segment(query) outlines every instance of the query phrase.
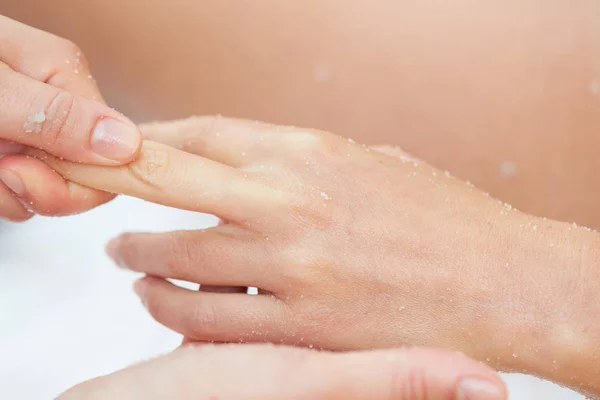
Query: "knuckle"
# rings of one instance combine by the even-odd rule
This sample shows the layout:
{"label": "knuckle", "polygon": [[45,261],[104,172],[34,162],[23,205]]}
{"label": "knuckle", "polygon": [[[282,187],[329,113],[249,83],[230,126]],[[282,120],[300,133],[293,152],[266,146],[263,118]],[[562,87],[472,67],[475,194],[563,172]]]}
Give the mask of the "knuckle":
{"label": "knuckle", "polygon": [[216,115],[212,115],[208,116],[201,116],[191,117],[188,121],[190,130],[200,137],[204,137],[209,134],[213,133],[217,133],[219,129],[223,128],[223,117]]}
{"label": "knuckle", "polygon": [[131,173],[135,180],[158,189],[165,189],[171,181],[173,177],[173,171],[171,167],[171,158],[168,151],[160,149],[144,149],[138,159],[131,163],[126,167]]}
{"label": "knuckle", "polygon": [[170,241],[168,254],[172,255],[166,261],[166,267],[169,274],[174,277],[181,277],[189,275],[188,273],[188,266],[191,264],[194,257],[194,245],[192,244],[182,236],[174,234],[171,238]]}
{"label": "knuckle", "polygon": [[64,144],[73,138],[74,133],[70,123],[76,99],[74,95],[65,91],[60,91],[50,100],[44,111],[31,115],[25,125],[25,130],[31,132],[39,133],[42,142],[48,146],[55,146]]}
{"label": "knuckle", "polygon": [[73,57],[78,58],[83,57],[83,54],[80,47],[74,42],[68,39],[62,38],[58,38],[59,42],[60,40],[60,45],[67,57]]}
{"label": "knuckle", "polygon": [[414,368],[403,374],[397,370],[393,372],[389,380],[389,390],[390,398],[406,400],[428,400],[428,392],[425,371],[421,368]]}
{"label": "knuckle", "polygon": [[329,201],[329,196],[324,192],[312,194],[309,196],[302,196],[294,200],[290,200],[288,206],[291,215],[300,222],[306,226],[310,226],[320,231],[330,230],[335,224],[334,217],[331,207],[324,207],[324,203]]}
{"label": "knuckle", "polygon": [[329,146],[324,136],[320,132],[313,130],[304,130],[300,131],[295,131],[284,134],[284,142],[289,149],[294,152],[309,153],[316,153],[326,151],[329,147]]}

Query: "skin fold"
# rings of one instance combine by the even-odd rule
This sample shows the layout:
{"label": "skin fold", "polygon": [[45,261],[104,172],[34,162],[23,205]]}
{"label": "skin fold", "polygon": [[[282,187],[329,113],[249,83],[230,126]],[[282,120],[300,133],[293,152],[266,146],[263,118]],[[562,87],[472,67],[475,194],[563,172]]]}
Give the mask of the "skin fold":
{"label": "skin fold", "polygon": [[[217,215],[228,223],[205,230],[155,234],[129,233],[109,243],[108,252],[121,267],[151,275],[137,283],[135,289],[154,318],[192,340],[226,342],[270,342],[335,350],[357,350],[411,345],[453,348],[503,371],[527,372],[588,393],[598,394],[598,354],[600,332],[597,287],[598,236],[591,230],[528,215],[398,150],[394,157],[326,132],[215,117],[203,117],[142,127],[146,140],[139,159],[124,167],[94,167],[63,161],[34,150],[26,163],[46,163],[69,180],[98,190],[127,194],[168,206]],[[221,287],[259,287],[265,294],[253,297],[238,293],[193,292],[174,286],[163,278],[172,278]],[[6,157],[0,161],[0,167],[19,171],[21,158]]]}

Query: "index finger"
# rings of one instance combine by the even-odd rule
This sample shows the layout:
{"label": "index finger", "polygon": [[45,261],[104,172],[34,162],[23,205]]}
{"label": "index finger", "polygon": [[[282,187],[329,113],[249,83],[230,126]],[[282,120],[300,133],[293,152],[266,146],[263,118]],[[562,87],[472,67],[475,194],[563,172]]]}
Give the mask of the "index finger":
{"label": "index finger", "polygon": [[7,148],[6,140],[45,150],[52,154],[69,160],[98,165],[119,165],[131,161],[138,153],[141,142],[141,135],[137,127],[132,122],[104,104],[97,87],[89,72],[87,63],[80,49],[71,42],[4,17],[0,16],[0,104],[0,139],[5,139],[1,146]]}

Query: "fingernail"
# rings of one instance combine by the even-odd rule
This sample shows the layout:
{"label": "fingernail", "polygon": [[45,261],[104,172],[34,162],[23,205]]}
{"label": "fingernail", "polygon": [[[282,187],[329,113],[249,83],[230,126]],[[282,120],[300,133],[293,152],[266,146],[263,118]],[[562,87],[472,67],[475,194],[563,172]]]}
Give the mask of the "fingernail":
{"label": "fingernail", "polygon": [[147,283],[144,279],[140,279],[135,282],[133,286],[134,291],[140,298],[143,304],[146,305],[145,300],[145,296],[147,288]]}
{"label": "fingernail", "polygon": [[123,269],[127,269],[127,266],[120,252],[121,242],[119,238],[116,238],[109,241],[109,242],[106,246],[106,252],[109,257],[113,260],[118,267]]}
{"label": "fingernail", "polygon": [[141,136],[136,126],[113,119],[109,118],[104,118],[99,121],[94,129],[91,139],[91,146],[93,151],[100,156],[116,161],[126,161],[132,158],[139,147],[141,140]]}
{"label": "fingernail", "polygon": [[21,196],[25,194],[25,186],[20,177],[15,173],[11,171],[7,170],[0,170],[0,180],[12,191],[18,196]]}
{"label": "fingernail", "polygon": [[497,385],[487,381],[472,378],[468,379],[465,379],[460,382],[457,388],[457,400],[503,400],[504,398],[503,391]]}

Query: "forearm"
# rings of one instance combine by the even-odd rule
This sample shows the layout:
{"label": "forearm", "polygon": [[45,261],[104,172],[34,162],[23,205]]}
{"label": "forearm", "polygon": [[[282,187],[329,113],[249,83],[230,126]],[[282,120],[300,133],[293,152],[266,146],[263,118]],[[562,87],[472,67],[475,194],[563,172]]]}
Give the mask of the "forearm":
{"label": "forearm", "polygon": [[504,303],[496,306],[495,311],[501,315],[487,327],[490,333],[489,340],[482,339],[495,348],[490,352],[496,357],[489,357],[489,362],[501,369],[532,374],[592,394],[600,395],[600,358],[600,274],[598,268],[600,261],[600,243],[597,233],[565,224],[525,216],[510,235],[518,241],[506,248],[509,259],[506,265],[506,273],[513,276],[513,285],[497,287],[503,292]]}

